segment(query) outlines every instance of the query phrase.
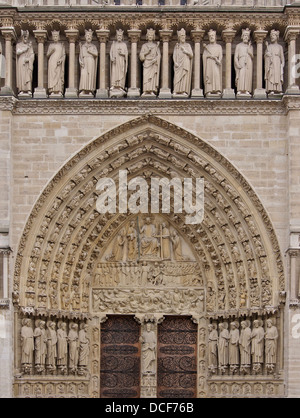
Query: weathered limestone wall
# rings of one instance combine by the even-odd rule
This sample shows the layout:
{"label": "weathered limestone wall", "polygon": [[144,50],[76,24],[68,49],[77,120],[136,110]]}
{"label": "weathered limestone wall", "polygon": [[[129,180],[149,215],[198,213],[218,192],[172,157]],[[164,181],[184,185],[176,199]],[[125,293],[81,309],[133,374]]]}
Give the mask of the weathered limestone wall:
{"label": "weathered limestone wall", "polygon": [[[6,234],[9,228],[10,220],[10,201],[11,191],[10,184],[11,178],[10,174],[11,140],[11,123],[12,117],[10,112],[5,112],[0,112],[0,197],[0,233]],[[13,361],[12,330],[12,322],[10,310],[4,309],[0,309],[0,385],[0,397],[10,397],[12,392],[12,368],[11,366]],[[6,236],[4,240],[6,245]]]}
{"label": "weathered limestone wall", "polygon": [[286,343],[289,347],[288,354],[288,361],[287,376],[289,384],[289,396],[294,397],[300,397],[300,387],[299,383],[300,369],[300,361],[299,357],[300,349],[300,312],[299,299],[300,259],[300,202],[299,198],[300,182],[300,151],[299,147],[300,125],[299,127],[300,113],[298,110],[290,110],[288,117],[288,135],[289,173],[289,228],[290,232],[289,257],[289,284],[288,291],[290,303],[290,309],[288,317],[288,322],[289,328],[286,337]]}

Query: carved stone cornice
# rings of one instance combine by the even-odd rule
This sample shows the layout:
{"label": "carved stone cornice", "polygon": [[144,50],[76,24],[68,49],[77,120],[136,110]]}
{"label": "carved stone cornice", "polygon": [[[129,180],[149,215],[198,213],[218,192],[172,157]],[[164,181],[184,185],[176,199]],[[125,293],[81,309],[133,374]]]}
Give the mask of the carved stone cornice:
{"label": "carved stone cornice", "polygon": [[[282,115],[286,114],[289,104],[288,100],[283,101],[279,100],[263,100],[259,101],[249,100],[245,100],[241,107],[241,101],[231,100],[218,100],[220,101],[205,99],[206,100],[188,99],[183,101],[174,99],[151,101],[142,98],[135,100],[126,99],[119,101],[111,99],[91,100],[78,99],[58,100],[45,99],[41,101],[32,99],[27,101],[8,97],[0,97],[0,110],[9,110],[14,114],[49,114],[120,114],[145,115],[150,113],[156,115],[210,115],[214,114],[225,115],[230,115],[265,114]],[[300,110],[300,98],[292,104],[296,108]]]}

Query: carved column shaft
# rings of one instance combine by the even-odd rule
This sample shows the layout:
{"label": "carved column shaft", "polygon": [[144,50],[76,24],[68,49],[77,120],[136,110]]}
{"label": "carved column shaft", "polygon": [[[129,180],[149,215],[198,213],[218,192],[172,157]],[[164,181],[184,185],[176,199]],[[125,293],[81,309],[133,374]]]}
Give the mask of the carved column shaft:
{"label": "carved column shaft", "polygon": [[2,249],[0,252],[2,254],[3,258],[2,275],[3,275],[2,290],[2,295],[0,295],[1,298],[7,299],[8,297],[8,264],[9,256],[10,252],[9,249]]}
{"label": "carved column shaft", "polygon": [[205,31],[203,30],[194,30],[190,32],[194,41],[194,84],[192,92],[192,97],[203,97],[203,91],[200,87],[201,69],[200,63],[201,57],[201,41],[204,35]]}
{"label": "carved column shaft", "polygon": [[35,98],[45,98],[47,97],[46,90],[44,87],[44,43],[47,38],[47,31],[45,30],[35,30],[33,32],[38,43],[38,86],[35,90],[34,95]]}
{"label": "carved column shaft", "polygon": [[139,97],[140,95],[140,90],[137,86],[137,43],[140,37],[140,35],[141,31],[136,29],[130,29],[132,30],[128,30],[128,35],[131,40],[131,56],[130,77],[130,87],[128,90],[128,97]]}
{"label": "carved column shaft", "polygon": [[300,295],[299,280],[297,280],[297,258],[300,257],[300,249],[291,249],[288,251],[290,258],[289,268],[290,272],[290,299],[293,300],[297,299]]}
{"label": "carved column shaft", "polygon": [[5,40],[5,50],[6,66],[5,81],[5,85],[1,90],[1,94],[4,95],[14,95],[13,88],[13,53],[12,44],[13,42],[16,38],[15,29],[12,27],[8,27],[6,28],[2,28],[1,32]]}
{"label": "carved column shaft", "polygon": [[237,32],[231,29],[227,29],[222,32],[223,41],[224,39],[226,46],[226,75],[225,88],[223,91],[223,98],[232,99],[230,98],[235,98],[235,94],[233,89],[232,88],[232,80],[231,82],[232,76],[232,42],[236,33]]}
{"label": "carved column shaft", "polygon": [[68,73],[69,80],[68,87],[66,90],[65,97],[75,97],[75,99],[78,95],[78,92],[75,85],[75,61],[76,57],[75,53],[76,39],[77,41],[79,31],[76,29],[70,29],[65,31],[66,36],[69,40],[69,75]]}
{"label": "carved column shaft", "polygon": [[96,31],[100,44],[100,49],[99,70],[99,88],[97,91],[96,97],[101,98],[106,98],[108,97],[108,93],[107,89],[105,85],[106,81],[106,44],[108,40],[110,32],[109,30],[102,29]]}
{"label": "carved column shaft", "polygon": [[286,92],[288,94],[298,94],[299,92],[299,86],[296,85],[296,77],[295,79],[296,74],[295,65],[297,61],[296,60],[296,42],[299,32],[300,31],[298,27],[287,27],[285,34],[285,39],[288,43],[288,86]]}
{"label": "carved column shaft", "polygon": [[266,98],[266,90],[262,88],[263,70],[263,42],[267,35],[267,31],[261,30],[259,30],[254,32],[254,38],[257,44],[257,57],[256,78],[256,88],[254,92],[254,97],[257,98]]}
{"label": "carved column shaft", "polygon": [[169,41],[174,31],[170,30],[160,30],[160,35],[163,42],[162,66],[162,83],[159,96],[161,98],[170,98],[172,97],[170,88],[169,87]]}

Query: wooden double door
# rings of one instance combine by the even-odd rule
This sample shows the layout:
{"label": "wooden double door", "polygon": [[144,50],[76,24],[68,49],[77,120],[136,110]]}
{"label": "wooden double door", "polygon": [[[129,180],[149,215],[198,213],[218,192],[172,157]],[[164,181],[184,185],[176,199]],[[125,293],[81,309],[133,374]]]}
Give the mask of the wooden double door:
{"label": "wooden double door", "polygon": [[[106,322],[101,325],[101,398],[136,398],[140,397],[141,377],[141,345],[140,340],[141,326],[135,321],[133,316],[110,316]],[[157,327],[157,398],[191,398],[196,397],[197,385],[197,325],[192,322],[190,317],[172,316],[166,316],[165,320]]]}

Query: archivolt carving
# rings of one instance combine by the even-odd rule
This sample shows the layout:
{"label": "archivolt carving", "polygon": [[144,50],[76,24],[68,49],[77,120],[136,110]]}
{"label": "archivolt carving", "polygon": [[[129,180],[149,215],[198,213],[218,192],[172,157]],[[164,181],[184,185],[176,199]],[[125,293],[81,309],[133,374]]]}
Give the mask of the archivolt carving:
{"label": "archivolt carving", "polygon": [[[91,286],[95,283],[95,269],[113,238],[115,239],[129,219],[127,214],[113,214],[99,215],[95,206],[97,197],[96,184],[99,178],[108,176],[116,180],[120,169],[128,169],[128,180],[138,175],[148,179],[152,176],[163,177],[203,177],[205,184],[205,209],[204,220],[201,225],[186,225],[183,214],[170,213],[165,219],[172,230],[179,231],[182,238],[189,245],[193,260],[198,263],[200,276],[206,293],[205,307],[196,307],[193,312],[200,313],[204,308],[212,318],[233,311],[237,316],[249,310],[262,313],[277,310],[279,303],[279,292],[285,289],[283,267],[277,240],[268,216],[251,187],[236,169],[213,148],[190,133],[157,117],[145,116],[131,121],[114,129],[86,146],[64,166],[48,185],[34,207],[26,225],[20,243],[15,267],[14,290],[14,302],[20,307],[34,309],[36,313],[61,311],[72,314],[88,312],[94,309],[89,298]],[[97,297],[109,290],[92,290]],[[154,292],[166,292],[167,285],[164,290],[150,290]]]}

